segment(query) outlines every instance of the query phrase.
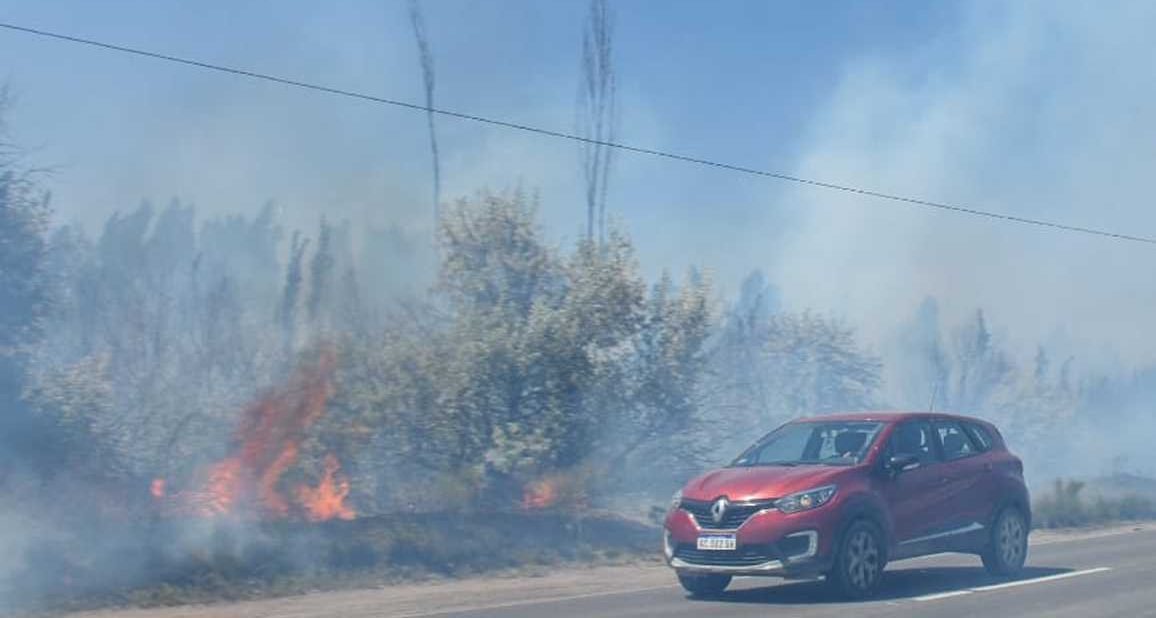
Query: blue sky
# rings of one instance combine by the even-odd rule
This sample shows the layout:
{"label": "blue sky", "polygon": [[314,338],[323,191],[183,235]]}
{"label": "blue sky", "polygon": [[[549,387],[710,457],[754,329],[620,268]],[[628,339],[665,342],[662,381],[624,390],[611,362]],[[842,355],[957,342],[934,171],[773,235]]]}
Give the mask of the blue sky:
{"label": "blue sky", "polygon": [[[1098,10],[1073,3],[616,0],[622,142],[1005,212],[1139,233],[1156,233],[1156,217],[1146,203],[1156,129],[1146,118],[1156,111],[1151,36],[1143,26],[1156,16],[1147,2],[1123,2]],[[713,270],[724,294],[751,268],[764,268],[783,288],[788,305],[829,311],[860,325],[868,341],[882,341],[928,293],[939,297],[950,320],[983,305],[1026,351],[1037,341],[1078,341],[1133,358],[1153,359],[1149,322],[1156,286],[1137,285],[1137,264],[1151,264],[1152,250],[927,212],[622,153],[613,181],[609,208],[636,237],[647,272],[697,265]],[[203,215],[253,210],[274,199],[295,225],[312,227],[321,212],[362,223],[429,227],[428,155],[422,115],[0,31],[0,71],[18,97],[11,128],[39,162],[60,167],[51,181],[60,217],[94,226],[115,210],[176,197],[193,202]],[[104,0],[7,0],[0,8],[0,20],[419,102],[420,78],[403,2]],[[428,0],[426,17],[438,68],[438,106],[561,130],[573,130],[583,0]],[[520,184],[541,191],[545,229],[560,244],[574,239],[584,222],[576,145],[447,119],[440,124],[447,198]]]}
{"label": "blue sky", "polygon": [[[265,197],[309,213],[322,205],[300,201],[338,200],[377,178],[395,194],[373,196],[384,201],[420,202],[425,188],[406,182],[427,173],[420,115],[6,33],[0,39],[1,69],[21,100],[13,122],[24,142],[43,145],[38,158],[64,166],[57,179],[58,209],[91,224],[146,197],[163,201],[173,196],[194,201],[206,212],[257,207]],[[950,32],[951,5],[905,2],[881,12],[873,3],[662,2],[616,1],[622,140],[758,167],[790,168],[813,109],[831,93],[848,57],[911,53]],[[10,2],[1,15],[14,22],[420,102],[420,82],[403,2],[226,2]],[[572,130],[583,1],[431,0],[425,6],[438,68],[438,104],[446,108]],[[575,145],[444,120],[448,185],[461,191],[520,182],[541,189],[551,229],[568,236],[581,224],[581,206],[566,176],[578,176]],[[611,206],[625,220],[667,216],[689,231],[722,221],[738,223],[746,209],[767,207],[760,194],[766,182],[623,155]],[[478,162],[500,153],[550,162],[550,174],[518,161]],[[391,220],[425,214],[422,203],[386,205]],[[316,176],[301,187],[287,177]]]}

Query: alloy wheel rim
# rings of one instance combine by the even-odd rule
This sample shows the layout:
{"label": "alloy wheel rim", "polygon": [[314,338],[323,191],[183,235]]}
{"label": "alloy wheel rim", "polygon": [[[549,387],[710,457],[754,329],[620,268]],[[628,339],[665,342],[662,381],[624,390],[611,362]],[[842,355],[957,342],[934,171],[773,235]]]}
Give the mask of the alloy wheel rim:
{"label": "alloy wheel rim", "polygon": [[1016,566],[1022,561],[1023,555],[1024,527],[1022,518],[1015,514],[1010,513],[1002,519],[999,531],[1000,548],[1001,556],[1005,565]]}
{"label": "alloy wheel rim", "polygon": [[874,536],[867,531],[861,530],[855,533],[850,542],[848,549],[848,558],[847,569],[850,581],[855,587],[862,590],[870,588],[878,577],[879,565],[879,548]]}

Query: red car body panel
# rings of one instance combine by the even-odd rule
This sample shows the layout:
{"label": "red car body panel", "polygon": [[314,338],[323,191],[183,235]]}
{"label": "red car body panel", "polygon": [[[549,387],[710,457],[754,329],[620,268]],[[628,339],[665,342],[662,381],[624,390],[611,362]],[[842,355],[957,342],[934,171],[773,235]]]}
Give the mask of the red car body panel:
{"label": "red car body panel", "polygon": [[778,498],[792,493],[828,483],[844,470],[830,467],[819,469],[811,467],[783,468],[725,468],[712,471],[698,477],[689,482],[683,492],[684,498],[702,500],[712,500],[725,494],[731,501],[741,501],[768,498]]}

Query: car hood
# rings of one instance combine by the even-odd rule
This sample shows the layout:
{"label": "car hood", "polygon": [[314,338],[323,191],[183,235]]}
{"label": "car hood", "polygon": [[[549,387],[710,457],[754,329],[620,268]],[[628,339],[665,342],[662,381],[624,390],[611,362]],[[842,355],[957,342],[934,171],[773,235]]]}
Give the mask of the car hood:
{"label": "car hood", "polygon": [[852,468],[840,466],[801,465],[792,467],[780,466],[739,467],[718,469],[699,476],[687,483],[683,490],[683,497],[691,499],[708,501],[724,496],[733,501],[774,498],[832,483],[838,477],[848,472]]}

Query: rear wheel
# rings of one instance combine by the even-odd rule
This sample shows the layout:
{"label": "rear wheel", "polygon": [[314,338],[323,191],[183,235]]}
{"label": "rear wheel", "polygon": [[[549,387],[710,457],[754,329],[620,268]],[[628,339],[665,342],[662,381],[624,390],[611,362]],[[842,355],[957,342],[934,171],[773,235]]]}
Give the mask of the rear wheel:
{"label": "rear wheel", "polygon": [[692,597],[711,597],[722,593],[730,583],[732,579],[730,575],[707,574],[679,574],[678,578],[681,585]]}
{"label": "rear wheel", "polygon": [[834,564],[826,579],[840,595],[854,600],[868,597],[875,593],[880,583],[885,565],[885,549],[883,543],[883,535],[877,526],[864,519],[853,523],[844,534],[835,557]]}
{"label": "rear wheel", "polygon": [[982,562],[989,573],[999,576],[1011,576],[1021,571],[1026,560],[1027,548],[1028,527],[1026,519],[1019,509],[1011,506],[1001,511],[994,521],[988,546],[981,555]]}

